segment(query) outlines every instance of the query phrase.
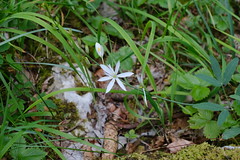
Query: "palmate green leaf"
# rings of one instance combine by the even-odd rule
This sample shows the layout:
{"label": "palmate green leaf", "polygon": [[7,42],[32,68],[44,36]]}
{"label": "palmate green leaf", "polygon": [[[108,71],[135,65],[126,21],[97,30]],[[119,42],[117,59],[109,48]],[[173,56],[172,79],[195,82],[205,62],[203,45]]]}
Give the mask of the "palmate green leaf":
{"label": "palmate green leaf", "polygon": [[29,148],[27,149],[22,152],[17,156],[16,160],[40,160],[44,158],[47,154],[47,153],[40,149],[34,148]]}
{"label": "palmate green leaf", "polygon": [[194,87],[191,92],[191,95],[195,101],[197,101],[201,100],[205,98],[209,95],[210,91],[210,89],[206,87],[198,86],[194,86]]}
{"label": "palmate green leaf", "polygon": [[212,139],[213,138],[217,138],[219,136],[220,132],[220,127],[218,126],[216,121],[209,121],[209,122],[205,124],[203,131],[204,135],[208,138]]}
{"label": "palmate green leaf", "polygon": [[231,79],[233,74],[235,71],[239,61],[239,60],[237,57],[235,58],[231,61],[229,63],[226,67],[226,69],[223,75],[223,83],[224,85],[228,84]]}
{"label": "palmate green leaf", "polygon": [[213,85],[213,86],[220,87],[222,85],[221,81],[216,80],[216,79],[211,77],[207,75],[202,74],[199,74],[195,76],[203,80],[204,80],[209,83]]}
{"label": "palmate green leaf", "polygon": [[199,85],[200,83],[199,79],[193,75],[188,73],[184,74],[178,75],[177,80],[177,84],[184,88],[184,89],[188,89],[188,90],[192,89],[195,85]]}
{"label": "palmate green leaf", "polygon": [[133,64],[133,60],[130,55],[132,54],[132,50],[128,47],[124,46],[125,47],[121,47],[117,52],[111,54],[107,57],[106,64],[114,64],[113,66],[115,65],[117,61],[121,61],[121,66],[119,67],[123,70],[132,70]]}
{"label": "palmate green leaf", "polygon": [[197,109],[200,109],[212,111],[223,111],[224,109],[224,107],[220,105],[214,103],[208,102],[204,102],[202,103],[194,104],[193,107]]}
{"label": "palmate green leaf", "polygon": [[26,150],[26,141],[23,136],[19,138],[13,145],[10,150],[10,154],[12,158],[17,159],[18,159],[19,155]]}
{"label": "palmate green leaf", "polygon": [[213,117],[213,112],[211,111],[203,110],[199,110],[199,112],[195,114],[191,117],[190,116],[190,120],[188,121],[190,125],[190,128],[195,129],[200,129],[204,127],[206,123],[208,123]]}
{"label": "palmate green leaf", "polygon": [[228,139],[233,138],[240,134],[240,127],[235,127],[237,128],[232,127],[232,128],[225,130],[222,136],[224,140],[225,139]]}
{"label": "palmate green leaf", "polygon": [[188,121],[189,125],[190,123],[190,128],[195,129],[200,129],[204,127],[205,125],[209,120],[205,119],[204,119],[197,114],[193,115],[195,116],[190,117],[190,119]]}
{"label": "palmate green leaf", "polygon": [[210,58],[211,67],[215,76],[217,79],[218,80],[220,81],[221,80],[221,76],[222,72],[219,64],[217,60],[214,56],[211,55]]}
{"label": "palmate green leaf", "polygon": [[222,125],[226,120],[230,113],[229,112],[227,109],[225,109],[219,114],[217,123],[219,126],[223,126]]}

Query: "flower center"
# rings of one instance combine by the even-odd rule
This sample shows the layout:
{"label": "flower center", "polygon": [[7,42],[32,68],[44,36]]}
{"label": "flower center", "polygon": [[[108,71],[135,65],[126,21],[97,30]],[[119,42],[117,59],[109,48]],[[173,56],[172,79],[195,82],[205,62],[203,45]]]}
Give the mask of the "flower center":
{"label": "flower center", "polygon": [[117,78],[117,75],[115,74],[114,73],[112,77],[114,78]]}

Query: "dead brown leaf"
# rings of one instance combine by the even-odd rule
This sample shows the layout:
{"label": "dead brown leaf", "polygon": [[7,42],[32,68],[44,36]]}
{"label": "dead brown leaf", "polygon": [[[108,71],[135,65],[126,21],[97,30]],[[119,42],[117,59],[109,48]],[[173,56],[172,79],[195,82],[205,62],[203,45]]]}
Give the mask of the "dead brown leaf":
{"label": "dead brown leaf", "polygon": [[153,141],[152,139],[151,148],[152,149],[157,148],[163,145],[165,141],[165,138],[162,136],[157,136]]}
{"label": "dead brown leaf", "polygon": [[168,145],[167,147],[170,151],[170,153],[176,153],[182,149],[183,148],[192,144],[195,144],[193,142],[185,140],[186,139],[182,139],[176,138],[173,142]]}

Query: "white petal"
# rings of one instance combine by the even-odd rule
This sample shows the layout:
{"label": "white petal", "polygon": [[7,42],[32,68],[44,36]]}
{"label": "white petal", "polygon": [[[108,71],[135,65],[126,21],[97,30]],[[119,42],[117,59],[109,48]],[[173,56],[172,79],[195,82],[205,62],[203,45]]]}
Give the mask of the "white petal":
{"label": "white petal", "polygon": [[144,88],[141,90],[143,90],[144,96],[144,102],[146,105],[147,106],[148,106],[147,103],[146,93]]}
{"label": "white petal", "polygon": [[106,91],[107,94],[112,88],[115,82],[115,79],[112,79],[108,85]]}
{"label": "white petal", "polygon": [[109,75],[113,75],[114,74],[112,70],[110,69],[112,68],[107,67],[109,66],[103,65],[101,64],[100,66],[104,71],[105,72]]}
{"label": "white petal", "polygon": [[113,69],[110,65],[111,64],[108,64],[108,67],[112,72],[113,75],[115,73]]}
{"label": "white petal", "polygon": [[103,57],[104,51],[103,46],[96,42],[95,44],[95,48],[97,52],[100,57]]}
{"label": "white petal", "polygon": [[109,76],[104,76],[106,77],[102,77],[97,81],[107,81],[113,78]]}
{"label": "white petal", "polygon": [[128,77],[134,74],[135,73],[130,72],[127,72],[119,74],[116,76],[120,78]]}
{"label": "white petal", "polygon": [[121,83],[121,79],[120,81],[118,78],[116,79],[119,86],[125,91],[126,91],[126,89],[122,82]]}
{"label": "white petal", "polygon": [[116,64],[115,69],[115,74],[117,74],[119,70],[120,66],[120,62],[119,60]]}

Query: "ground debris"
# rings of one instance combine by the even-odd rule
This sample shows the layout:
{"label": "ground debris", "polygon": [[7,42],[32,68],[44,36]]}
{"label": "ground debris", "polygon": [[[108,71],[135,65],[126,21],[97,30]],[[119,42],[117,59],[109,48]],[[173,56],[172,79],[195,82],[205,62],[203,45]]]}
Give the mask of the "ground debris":
{"label": "ground debris", "polygon": [[[105,125],[104,136],[105,140],[104,141],[104,149],[108,150],[109,152],[116,153],[118,148],[118,142],[117,144],[118,136],[118,129],[114,123],[115,122],[107,122]],[[104,153],[103,155],[102,153],[102,158],[103,160],[107,160],[114,159],[114,156],[116,155],[108,153]]]}

